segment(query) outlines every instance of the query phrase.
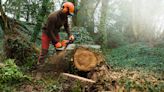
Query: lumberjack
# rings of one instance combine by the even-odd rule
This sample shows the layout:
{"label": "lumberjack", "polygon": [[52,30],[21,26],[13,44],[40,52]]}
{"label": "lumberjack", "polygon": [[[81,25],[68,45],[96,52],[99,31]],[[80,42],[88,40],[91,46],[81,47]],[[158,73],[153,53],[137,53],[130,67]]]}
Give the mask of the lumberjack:
{"label": "lumberjack", "polygon": [[59,30],[63,25],[65,30],[65,31],[68,35],[69,40],[71,41],[73,42],[74,41],[74,37],[70,32],[69,26],[68,23],[68,15],[71,15],[71,17],[74,13],[74,7],[73,3],[69,2],[65,2],[64,4],[63,2],[62,8],[59,10],[55,12],[53,12],[50,14],[49,15],[46,23],[43,27],[42,29],[43,29],[41,38],[42,42],[41,51],[39,56],[38,63],[42,65],[43,63],[44,65],[46,55],[47,55],[50,42],[52,42],[52,44],[53,44],[55,48],[59,48],[63,46],[65,46],[68,41],[68,40],[63,40],[65,41],[60,42]]}

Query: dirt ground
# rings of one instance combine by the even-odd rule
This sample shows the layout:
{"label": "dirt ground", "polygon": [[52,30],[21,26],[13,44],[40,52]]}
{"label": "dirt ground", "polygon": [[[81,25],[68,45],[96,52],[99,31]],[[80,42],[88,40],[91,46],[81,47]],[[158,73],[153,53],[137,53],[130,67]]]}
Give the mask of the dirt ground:
{"label": "dirt ground", "polygon": [[[79,87],[80,91],[77,92],[148,92],[148,90],[146,87],[148,86],[147,82],[148,83],[155,87],[156,86],[161,83],[164,83],[164,79],[157,77],[151,74],[141,73],[143,72],[137,71],[130,71],[125,69],[123,70],[116,70],[112,69],[108,66],[104,65],[102,65],[89,72],[87,72],[87,76],[86,77],[95,81],[96,81],[96,83],[87,85],[88,84],[84,85],[83,84]],[[77,83],[73,82],[75,80],[72,80],[70,81],[66,79],[62,79],[60,75],[63,72],[56,72],[59,71],[54,68],[46,66],[40,71],[41,70],[36,70],[32,72],[31,73],[32,76],[34,81],[36,81],[33,83],[29,83],[25,84],[20,87],[20,91],[25,92],[44,92],[46,88],[46,85],[50,85],[47,83],[52,83],[52,81],[57,81],[60,85],[59,89],[51,92],[66,92],[65,90],[69,90],[67,92],[72,92],[71,89],[75,89],[75,85],[77,89]],[[39,80],[43,80],[45,82],[43,83],[35,83]],[[159,92],[161,92],[164,90],[162,87]],[[127,89],[127,86],[131,87],[129,88],[131,89]],[[138,87],[139,84],[142,87]],[[59,82],[59,80],[63,80],[61,81]],[[74,92],[76,92],[75,90]],[[62,87],[64,88],[61,88]]]}

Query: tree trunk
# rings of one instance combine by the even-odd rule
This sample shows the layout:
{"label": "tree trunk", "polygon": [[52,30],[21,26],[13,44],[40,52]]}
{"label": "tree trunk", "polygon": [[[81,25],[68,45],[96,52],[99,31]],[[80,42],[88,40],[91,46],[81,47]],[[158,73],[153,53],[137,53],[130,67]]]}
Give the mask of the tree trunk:
{"label": "tree trunk", "polygon": [[54,68],[52,70],[58,71],[61,72],[67,72],[78,73],[75,71],[82,71],[87,72],[92,70],[98,65],[102,62],[104,61],[104,60],[100,53],[99,54],[100,49],[92,50],[94,48],[91,46],[88,48],[85,47],[81,45],[82,46],[72,49],[74,50],[61,51],[56,54],[56,52],[52,57],[51,55],[48,59],[48,63],[50,64],[54,64]]}
{"label": "tree trunk", "polygon": [[59,92],[73,92],[71,91],[80,92],[97,92],[110,91],[114,92],[116,86],[111,84],[116,82],[108,75],[110,75],[110,71],[111,69],[105,61],[105,60],[102,55],[100,49],[91,48],[94,46],[89,46],[88,44],[88,48],[87,48],[83,46],[74,46],[77,48],[72,49],[72,48],[65,51],[61,51],[54,55],[49,57],[47,61],[48,61],[41,69],[41,71],[39,68],[39,73],[45,74],[43,73],[49,71],[54,72],[58,72],[57,75],[59,75],[58,80],[62,87],[62,90]]}
{"label": "tree trunk", "polygon": [[108,33],[106,28],[106,24],[107,12],[106,10],[108,9],[108,4],[109,0],[102,0],[101,14],[100,23],[99,27],[98,28],[100,32],[101,30],[100,35],[102,35],[103,38],[102,38],[104,46],[107,46],[108,39],[107,41],[108,37]]}
{"label": "tree trunk", "polygon": [[73,26],[77,26],[77,17],[78,9],[78,5],[77,7],[78,1],[76,0],[68,0],[68,1],[73,3],[75,7],[74,17],[73,15],[72,20],[72,24]]}
{"label": "tree trunk", "polygon": [[1,22],[2,28],[4,32],[4,34],[10,33],[9,32],[10,29],[7,17],[2,7],[1,2],[0,3],[0,10],[2,21]]}
{"label": "tree trunk", "polygon": [[83,48],[80,48],[76,49],[76,50],[73,57],[73,62],[76,68],[81,71],[89,71],[96,67],[99,63],[100,65],[100,61],[98,61],[98,56],[95,56],[97,55],[93,52],[87,49]]}
{"label": "tree trunk", "polygon": [[31,41],[34,42],[36,42],[36,40],[38,36],[39,32],[41,32],[42,22],[43,24],[45,16],[49,14],[48,9],[49,5],[48,7],[49,0],[43,0],[42,3],[42,7],[39,11],[39,15],[38,13],[36,20],[37,18],[36,22],[37,21],[35,28],[34,26],[34,31],[32,35]]}

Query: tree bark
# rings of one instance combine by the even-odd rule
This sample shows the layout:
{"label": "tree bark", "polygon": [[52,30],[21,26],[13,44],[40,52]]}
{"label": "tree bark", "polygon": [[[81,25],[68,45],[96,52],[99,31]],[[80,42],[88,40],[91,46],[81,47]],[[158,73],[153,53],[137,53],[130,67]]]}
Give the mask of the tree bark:
{"label": "tree bark", "polygon": [[101,50],[99,49],[95,49],[83,47],[79,46],[81,47],[78,47],[72,50],[62,51],[61,51],[56,54],[56,53],[52,56],[48,57],[48,63],[53,64],[54,64],[54,68],[52,70],[64,72],[72,72],[76,73],[76,71],[83,71],[85,72],[93,70],[96,66],[105,61],[104,60],[104,59],[102,55],[99,51]]}
{"label": "tree bark", "polygon": [[1,1],[0,4],[0,10],[2,21],[1,22],[2,28],[4,32],[4,34],[10,33],[9,32],[10,29],[7,17],[5,13],[1,4]]}
{"label": "tree bark", "polygon": [[35,27],[34,26],[34,31],[31,38],[31,41],[35,43],[37,39],[39,32],[41,32],[42,23],[44,20],[45,16],[49,14],[48,10],[48,6],[49,0],[43,0],[42,2],[42,6],[40,10],[39,11],[39,15],[38,13],[36,20],[37,18],[36,22],[37,20],[37,23]]}
{"label": "tree bark", "polygon": [[98,28],[100,32],[101,30],[100,35],[102,35],[103,39],[102,37],[103,41],[104,46],[107,46],[108,42],[107,44],[108,40],[108,33],[106,27],[106,23],[107,11],[105,10],[107,10],[109,6],[108,5],[109,0],[101,0],[102,2],[101,13],[100,24]]}

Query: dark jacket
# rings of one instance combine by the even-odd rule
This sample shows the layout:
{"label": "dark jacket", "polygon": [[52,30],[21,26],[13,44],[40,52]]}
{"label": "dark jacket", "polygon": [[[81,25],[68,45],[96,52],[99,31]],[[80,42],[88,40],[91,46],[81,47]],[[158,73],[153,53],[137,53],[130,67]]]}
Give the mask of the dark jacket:
{"label": "dark jacket", "polygon": [[43,32],[47,34],[53,41],[57,41],[55,37],[57,34],[58,36],[58,34],[60,30],[59,30],[61,26],[64,26],[66,33],[67,31],[68,36],[70,36],[70,32],[68,23],[68,19],[67,14],[63,13],[62,10],[59,10],[50,14],[49,15],[46,23],[43,28]]}

